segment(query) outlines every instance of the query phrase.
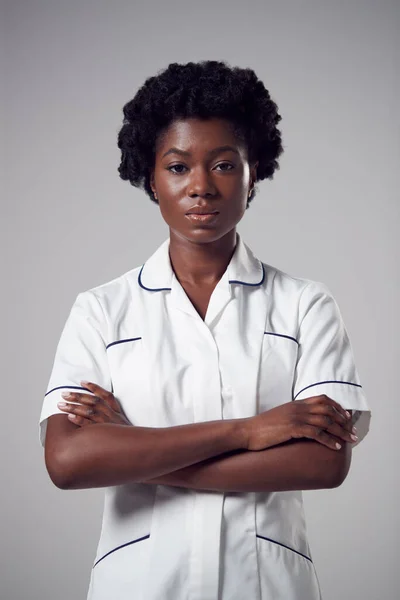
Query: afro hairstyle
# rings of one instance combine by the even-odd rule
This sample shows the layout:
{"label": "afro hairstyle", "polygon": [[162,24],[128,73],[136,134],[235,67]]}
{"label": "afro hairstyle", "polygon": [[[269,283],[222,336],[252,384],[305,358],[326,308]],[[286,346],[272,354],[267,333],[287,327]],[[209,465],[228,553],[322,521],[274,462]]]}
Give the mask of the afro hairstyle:
{"label": "afro hairstyle", "polygon": [[[150,176],[155,163],[156,142],[174,120],[183,118],[224,118],[232,124],[235,135],[247,145],[249,165],[259,161],[256,181],[273,178],[275,170],[279,168],[278,158],[283,151],[280,132],[277,125],[281,119],[277,106],[262,82],[251,68],[230,67],[225,61],[208,60],[199,62],[189,62],[185,64],[170,63],[167,68],[148,78],[132,99],[123,106],[123,124],[118,134],[118,146],[121,151],[121,161],[118,169],[121,179],[129,181],[133,186],[143,189],[154,203],[158,204],[150,185]],[[254,187],[246,203],[248,208],[256,193]]]}

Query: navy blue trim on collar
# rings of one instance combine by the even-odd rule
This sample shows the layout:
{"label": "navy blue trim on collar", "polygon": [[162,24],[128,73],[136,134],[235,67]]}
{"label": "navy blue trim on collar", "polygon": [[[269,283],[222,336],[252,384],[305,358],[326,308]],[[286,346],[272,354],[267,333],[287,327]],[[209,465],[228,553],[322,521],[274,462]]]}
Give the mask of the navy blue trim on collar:
{"label": "navy blue trim on collar", "polygon": [[[265,270],[264,265],[261,261],[262,271],[262,277],[260,281],[255,283],[250,283],[238,280],[229,280],[229,284],[239,284],[248,286],[253,287],[258,286],[264,283],[265,277]],[[146,263],[145,262],[142,266],[140,271],[138,275],[138,282],[141,288],[150,291],[170,291],[173,289],[169,287],[163,288],[149,288],[145,286],[142,282],[141,274]]]}
{"label": "navy blue trim on collar", "polygon": [[230,285],[231,284],[234,283],[238,283],[243,285],[252,286],[257,286],[261,285],[264,281],[265,277],[265,270],[264,265],[265,264],[261,263],[262,267],[262,271],[263,273],[262,277],[260,281],[256,283],[248,283],[243,281],[235,280],[229,280]]}
{"label": "navy blue trim on collar", "polygon": [[138,282],[140,286],[141,287],[146,290],[151,291],[170,291],[173,289],[171,288],[149,288],[145,286],[144,285],[141,280],[141,274],[145,265],[144,263],[138,275]]}

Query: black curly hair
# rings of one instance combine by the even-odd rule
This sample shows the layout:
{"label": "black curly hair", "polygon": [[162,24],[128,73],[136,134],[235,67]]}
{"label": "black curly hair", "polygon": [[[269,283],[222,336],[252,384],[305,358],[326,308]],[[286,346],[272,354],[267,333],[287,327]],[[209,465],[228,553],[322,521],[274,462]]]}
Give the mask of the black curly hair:
{"label": "black curly hair", "polygon": [[[273,178],[275,170],[279,169],[278,158],[283,151],[280,132],[276,127],[281,119],[277,106],[262,82],[251,68],[230,67],[225,61],[210,60],[183,64],[170,63],[167,68],[148,78],[133,98],[123,106],[123,125],[118,134],[118,146],[121,151],[121,161],[118,169],[121,179],[129,181],[134,186],[145,190],[152,201],[158,204],[150,186],[150,174],[154,166],[156,142],[174,120],[180,118],[221,118],[229,120],[233,127],[234,134],[247,145],[249,165],[259,160],[256,181]],[[254,187],[247,201],[247,209],[255,195],[256,191]]]}

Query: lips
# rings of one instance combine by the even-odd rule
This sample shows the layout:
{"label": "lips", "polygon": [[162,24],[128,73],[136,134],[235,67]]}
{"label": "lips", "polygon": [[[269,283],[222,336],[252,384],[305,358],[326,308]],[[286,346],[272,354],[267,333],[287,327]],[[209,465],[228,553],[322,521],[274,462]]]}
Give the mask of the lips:
{"label": "lips", "polygon": [[213,212],[211,213],[194,213],[188,214],[186,215],[187,219],[193,223],[200,224],[212,224],[218,221],[219,217],[219,212]]}
{"label": "lips", "polygon": [[214,210],[193,210],[185,214],[189,215],[193,214],[194,215],[203,215],[218,214],[218,211]]}

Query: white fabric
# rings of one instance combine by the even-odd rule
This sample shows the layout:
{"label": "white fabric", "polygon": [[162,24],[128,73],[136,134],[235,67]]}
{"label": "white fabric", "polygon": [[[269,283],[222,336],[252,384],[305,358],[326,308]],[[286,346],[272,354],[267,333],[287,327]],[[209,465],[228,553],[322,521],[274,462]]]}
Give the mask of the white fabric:
{"label": "white fabric", "polygon": [[[143,266],[131,270],[112,281],[78,294],[62,332],[40,417],[40,441],[44,445],[47,416],[62,412],[56,407],[64,388],[80,388],[80,380],[92,381],[113,392],[133,425],[163,427],[210,420],[248,417],[289,401],[324,393],[355,413],[360,443],[368,431],[371,414],[354,363],[351,346],[337,305],[325,284],[292,276],[257,259],[238,233],[236,248],[228,267],[212,294],[204,322],[200,317],[173,272],[169,257],[169,239],[165,240]],[[240,493],[202,492],[169,486],[134,484],[106,487],[102,527],[86,600],[232,600],[255,599],[318,600],[321,594],[307,538],[302,492]]]}

